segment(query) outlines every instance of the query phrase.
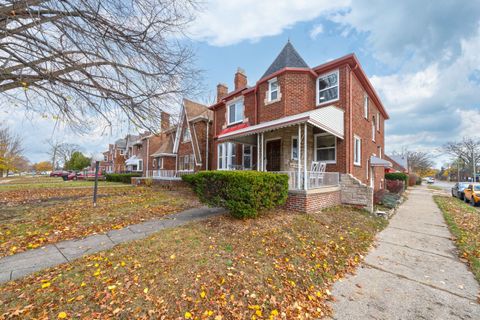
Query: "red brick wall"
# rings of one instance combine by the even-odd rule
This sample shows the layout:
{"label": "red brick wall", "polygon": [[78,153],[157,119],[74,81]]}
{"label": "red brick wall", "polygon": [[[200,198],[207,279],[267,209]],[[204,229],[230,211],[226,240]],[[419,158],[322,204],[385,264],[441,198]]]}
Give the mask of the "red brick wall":
{"label": "red brick wall", "polygon": [[297,212],[308,213],[313,213],[325,208],[341,204],[340,190],[336,191],[320,193],[313,193],[289,192],[288,198],[286,204],[284,205],[285,209]]}

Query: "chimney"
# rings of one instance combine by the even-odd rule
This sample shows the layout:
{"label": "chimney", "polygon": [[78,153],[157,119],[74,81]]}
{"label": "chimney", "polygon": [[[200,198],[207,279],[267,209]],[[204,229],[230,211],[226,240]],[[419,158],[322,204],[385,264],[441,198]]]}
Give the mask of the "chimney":
{"label": "chimney", "polygon": [[238,68],[236,73],[235,74],[234,82],[235,86],[235,90],[241,89],[247,87],[247,77],[244,70],[240,68]]}
{"label": "chimney", "polygon": [[227,85],[223,84],[224,83],[219,83],[217,86],[217,103],[223,99],[228,93],[228,89]]}
{"label": "chimney", "polygon": [[170,114],[166,112],[162,111],[161,114],[161,130],[162,132],[167,130],[170,126]]}

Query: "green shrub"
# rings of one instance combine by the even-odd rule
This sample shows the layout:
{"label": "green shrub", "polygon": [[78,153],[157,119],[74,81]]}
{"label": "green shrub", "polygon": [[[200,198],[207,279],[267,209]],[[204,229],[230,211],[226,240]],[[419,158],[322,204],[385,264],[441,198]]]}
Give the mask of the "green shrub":
{"label": "green shrub", "polygon": [[213,206],[218,206],[226,208],[235,218],[253,218],[257,216],[262,209],[269,209],[281,205],[285,203],[288,195],[288,176],[286,175],[265,172],[249,171],[203,171],[195,174],[183,175],[182,179],[192,185],[193,189],[203,203]]}
{"label": "green shrub", "polygon": [[409,180],[409,176],[407,174],[399,172],[395,172],[397,173],[386,173],[385,175],[385,179],[388,180],[399,180],[404,181],[405,187],[406,188],[407,188]]}
{"label": "green shrub", "polygon": [[124,174],[106,174],[105,176],[107,181],[114,182],[118,182],[130,184],[131,182],[131,178],[134,177],[140,177],[143,175],[136,173],[126,173]]}

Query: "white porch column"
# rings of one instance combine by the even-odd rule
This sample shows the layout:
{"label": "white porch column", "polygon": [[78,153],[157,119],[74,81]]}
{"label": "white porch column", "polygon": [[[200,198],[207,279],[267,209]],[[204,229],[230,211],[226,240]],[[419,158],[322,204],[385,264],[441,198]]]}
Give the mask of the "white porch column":
{"label": "white porch column", "polygon": [[264,156],[265,152],[264,147],[264,134],[262,131],[261,136],[261,151],[262,149],[261,156],[261,171],[265,171],[264,160],[265,157]]}
{"label": "white porch column", "polygon": [[298,164],[297,173],[297,187],[300,191],[301,187],[301,124],[299,124],[298,127],[297,147],[297,160]]}
{"label": "white porch column", "polygon": [[307,123],[305,123],[304,126],[304,190],[306,190],[308,189],[307,172]]}
{"label": "white porch column", "polygon": [[261,171],[260,166],[261,165],[260,162],[260,134],[257,134],[257,171]]}

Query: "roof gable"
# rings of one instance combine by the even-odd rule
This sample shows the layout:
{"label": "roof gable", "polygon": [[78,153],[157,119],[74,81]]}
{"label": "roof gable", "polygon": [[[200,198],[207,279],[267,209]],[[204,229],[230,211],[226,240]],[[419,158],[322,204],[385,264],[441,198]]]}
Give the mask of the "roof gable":
{"label": "roof gable", "polygon": [[309,68],[309,67],[300,55],[293,46],[289,40],[282,50],[261,78],[263,78],[280,70],[286,68]]}

